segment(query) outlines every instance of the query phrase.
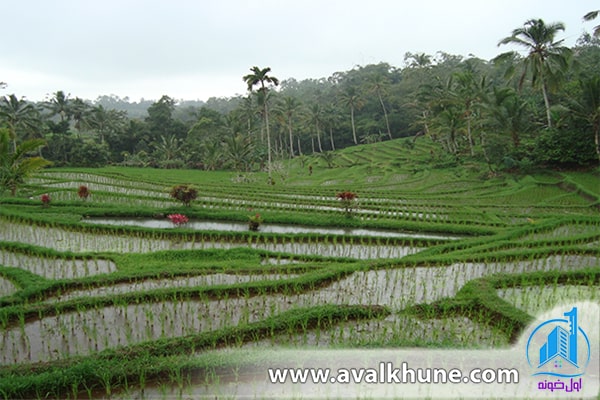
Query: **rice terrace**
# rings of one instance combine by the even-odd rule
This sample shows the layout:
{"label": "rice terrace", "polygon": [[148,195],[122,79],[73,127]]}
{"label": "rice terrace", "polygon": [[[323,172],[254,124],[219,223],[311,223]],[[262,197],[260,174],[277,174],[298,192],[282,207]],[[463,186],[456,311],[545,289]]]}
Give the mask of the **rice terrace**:
{"label": "rice terrace", "polygon": [[[36,173],[22,190],[26,196],[2,198],[0,212],[0,297],[1,344],[0,393],[5,397],[49,398],[121,397],[146,390],[185,396],[186,383],[199,374],[209,379],[231,361],[210,357],[211,350],[255,346],[358,348],[415,346],[468,348],[509,346],[535,313],[568,298],[598,301],[600,281],[600,222],[597,172],[544,172],[482,179],[479,164],[440,169],[422,168],[435,143],[407,138],[337,150],[332,169],[319,157],[310,158],[315,172],[308,175],[304,160],[289,160],[279,184],[267,185],[265,173],[217,172],[106,167],[97,169],[52,168]],[[187,206],[169,196],[171,188],[183,182],[199,187],[198,197]],[[257,230],[231,228],[259,215],[262,222]],[[356,194],[349,209],[343,208],[337,194],[351,190]],[[171,215],[184,215],[189,222],[176,224],[168,220]],[[87,198],[78,198],[81,185],[89,191]],[[43,194],[51,198],[50,205],[39,201]]]}

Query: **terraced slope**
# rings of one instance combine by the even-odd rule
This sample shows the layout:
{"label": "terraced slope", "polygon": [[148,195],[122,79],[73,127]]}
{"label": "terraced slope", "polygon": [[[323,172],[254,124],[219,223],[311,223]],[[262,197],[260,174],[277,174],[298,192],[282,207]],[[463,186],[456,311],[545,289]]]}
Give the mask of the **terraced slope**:
{"label": "terraced slope", "polygon": [[[507,346],[539,310],[552,306],[560,296],[540,296],[545,289],[596,302],[600,281],[600,251],[599,178],[597,173],[541,171],[530,175],[500,175],[491,177],[483,164],[444,166],[431,142],[399,140],[350,148],[336,153],[333,168],[318,157],[298,158],[279,165],[275,185],[266,185],[266,174],[118,168],[86,169],[49,169],[33,178],[17,198],[0,197],[0,393],[9,398],[100,396],[159,377],[174,385],[193,370],[216,371],[223,360],[196,358],[194,354],[225,347],[316,346],[355,347],[394,346]],[[201,194],[188,208],[168,197],[171,186],[183,183],[195,184]],[[350,217],[344,213],[335,194],[344,190],[359,194]],[[238,228],[257,212],[264,219],[262,232]],[[169,226],[167,214],[183,213],[195,223],[180,227]],[[93,194],[85,201],[77,197],[77,187],[86,184]],[[46,192],[53,201],[44,208],[39,199]]]}

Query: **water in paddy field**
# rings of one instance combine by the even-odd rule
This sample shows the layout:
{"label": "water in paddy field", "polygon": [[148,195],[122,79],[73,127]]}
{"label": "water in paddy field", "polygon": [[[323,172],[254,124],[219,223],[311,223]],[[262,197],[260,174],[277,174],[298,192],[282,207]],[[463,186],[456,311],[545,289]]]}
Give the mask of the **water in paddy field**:
{"label": "water in paddy field", "polygon": [[[325,287],[299,294],[282,294],[215,300],[195,300],[165,301],[145,304],[126,304],[76,312],[70,312],[8,327],[0,332],[0,363],[4,365],[23,362],[48,361],[156,339],[178,337],[211,331],[240,324],[260,321],[297,307],[308,307],[327,304],[378,305],[388,306],[394,313],[416,303],[429,303],[455,294],[468,280],[500,272],[513,273],[558,270],[566,268],[574,270],[600,264],[599,258],[588,256],[554,256],[543,259],[510,263],[459,263],[444,267],[423,267],[370,271],[358,271]],[[382,324],[380,329],[388,329],[389,324]]]}
{"label": "water in paddy field", "polygon": [[8,296],[16,292],[18,289],[11,281],[7,279],[0,276],[0,297],[7,296]]}
{"label": "water in paddy field", "polygon": [[45,258],[27,255],[21,253],[0,249],[0,264],[7,266],[20,268],[49,279],[70,279],[79,278],[109,273],[116,271],[116,266],[112,261],[103,259],[61,258]]}
{"label": "water in paddy field", "polygon": [[297,275],[291,274],[256,274],[252,275],[242,274],[234,274],[217,273],[190,277],[162,279],[149,279],[133,283],[122,283],[79,290],[73,290],[55,297],[48,298],[44,301],[51,303],[83,297],[96,297],[138,292],[142,292],[150,290],[203,286],[232,285],[243,283],[273,280],[282,280],[297,277]]}
{"label": "water in paddy field", "polygon": [[74,232],[53,227],[46,227],[32,226],[10,222],[0,219],[0,240],[30,244],[50,248],[58,251],[89,252],[143,253],[168,250],[217,249],[227,249],[243,247],[299,255],[311,255],[329,257],[345,257],[359,259],[397,258],[416,253],[425,249],[421,247],[399,246],[395,245],[327,243],[317,241],[312,243],[300,243],[291,241],[286,243],[267,242],[232,242],[225,240],[214,241],[186,242],[176,238],[170,239],[157,239],[124,235],[96,234],[84,232]]}
{"label": "water in paddy field", "polygon": [[[462,238],[458,236],[400,232],[388,230],[372,229],[344,228],[325,228],[294,225],[266,224],[264,222],[260,227],[260,232],[268,233],[289,234],[311,234],[355,236],[401,238],[418,238],[446,240],[454,240]],[[151,228],[173,228],[173,224],[167,219],[159,220],[155,219],[117,218],[89,218],[82,221],[95,224],[122,226],[137,226]],[[243,232],[248,231],[248,224],[237,222],[195,221],[191,221],[185,225],[185,228],[206,231]]]}

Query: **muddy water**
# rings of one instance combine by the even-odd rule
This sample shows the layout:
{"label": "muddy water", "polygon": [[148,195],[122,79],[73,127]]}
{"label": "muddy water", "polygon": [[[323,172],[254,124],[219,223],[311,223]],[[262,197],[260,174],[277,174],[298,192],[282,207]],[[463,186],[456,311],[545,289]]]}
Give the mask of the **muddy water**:
{"label": "muddy water", "polygon": [[7,296],[8,296],[16,292],[18,289],[11,281],[7,279],[0,276],[0,297]]}
{"label": "muddy water", "polygon": [[[266,224],[262,224],[260,228],[260,232],[268,233],[291,234],[301,234],[344,235],[391,238],[420,238],[450,240],[455,240],[461,238],[457,236],[436,235],[399,232],[386,230],[366,229],[336,228],[321,228],[291,225]],[[162,220],[152,219],[138,219],[132,218],[128,219],[118,218],[92,218],[83,220],[83,222],[98,224],[122,226],[138,226],[152,228],[173,228],[173,224],[167,219]],[[244,232],[248,231],[248,223],[205,221],[190,221],[185,227],[191,229],[209,231],[240,232]]]}
{"label": "muddy water", "polygon": [[141,282],[117,284],[109,286],[104,286],[92,288],[84,290],[77,290],[54,297],[49,298],[44,302],[49,302],[53,303],[80,297],[94,297],[146,291],[149,290],[172,288],[202,286],[231,285],[240,283],[270,280],[280,280],[292,278],[298,276],[291,274],[264,274],[244,275],[217,273],[216,274],[202,275],[198,276],[173,279],[146,280]]}
{"label": "muddy water", "polygon": [[116,270],[116,266],[112,261],[103,259],[74,259],[48,258],[36,257],[0,249],[0,264],[7,266],[19,268],[26,270],[49,279],[68,279],[79,278],[114,272]]}
{"label": "muddy water", "polygon": [[357,272],[324,288],[298,295],[278,295],[211,301],[187,301],[105,307],[97,310],[69,313],[30,322],[7,329],[0,333],[0,364],[58,359],[75,354],[83,354],[107,348],[166,337],[175,337],[209,331],[242,323],[259,321],[295,307],[306,307],[325,304],[346,304],[387,305],[395,312],[415,303],[430,302],[446,296],[452,296],[468,280],[498,272],[519,272],[561,269],[576,269],[598,264],[600,259],[593,257],[564,256],[518,263],[480,264],[454,264],[448,267],[397,269],[393,270]]}
{"label": "muddy water", "polygon": [[127,236],[93,234],[89,233],[73,232],[51,227],[37,227],[9,222],[0,219],[0,240],[26,243],[51,248],[59,251],[88,252],[137,252],[141,253],[177,249],[228,249],[240,247],[246,247],[277,252],[284,252],[299,255],[318,255],[328,257],[346,257],[360,259],[389,258],[400,258],[419,251],[423,248],[403,246],[343,244],[323,243],[272,243],[268,242],[250,243],[232,243],[224,240],[216,242],[181,242],[176,239],[170,240],[155,239]]}
{"label": "muddy water", "polygon": [[600,302],[600,286],[560,285],[555,286],[537,286],[518,288],[511,288],[501,289],[497,292],[500,297],[517,307],[534,316],[565,303],[567,305],[574,302],[587,300]]}

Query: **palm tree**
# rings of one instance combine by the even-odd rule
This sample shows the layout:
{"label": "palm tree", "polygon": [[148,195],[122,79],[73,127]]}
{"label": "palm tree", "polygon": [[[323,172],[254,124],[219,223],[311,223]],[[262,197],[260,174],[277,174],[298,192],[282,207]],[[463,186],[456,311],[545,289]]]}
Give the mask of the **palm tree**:
{"label": "palm tree", "polygon": [[453,76],[453,84],[451,90],[451,95],[457,103],[461,105],[463,110],[463,117],[466,122],[466,130],[471,156],[474,156],[474,143],[472,131],[473,119],[479,115],[478,111],[488,91],[488,85],[485,75],[478,79],[471,70],[456,72]]}
{"label": "palm tree", "polygon": [[124,128],[126,121],[126,112],[121,110],[109,109],[108,110],[101,105],[98,105],[91,110],[86,122],[90,128],[94,130],[100,137],[101,143],[105,142],[106,135],[113,133],[118,132]]}
{"label": "palm tree", "polygon": [[240,133],[229,136],[224,139],[225,148],[224,151],[224,155],[232,164],[235,170],[240,171],[249,171],[255,148],[251,137],[243,135]]}
{"label": "palm tree", "polygon": [[321,139],[320,129],[324,119],[323,109],[319,103],[315,101],[311,106],[308,111],[307,118],[308,123],[313,125],[315,128],[315,133],[317,140],[319,152],[323,152],[322,144]]}
{"label": "palm tree", "polygon": [[[600,10],[597,10],[589,12],[582,18],[586,21],[590,21],[593,20],[598,17],[599,13],[600,15]],[[594,26],[594,30],[593,35],[596,37],[600,37],[600,25]]]}
{"label": "palm tree", "polygon": [[[519,83],[521,88],[527,74],[531,73],[531,80],[533,88],[540,88],[543,95],[547,118],[547,126],[551,128],[552,122],[548,92],[551,85],[557,83],[562,74],[567,68],[571,52],[569,48],[562,46],[564,39],[556,41],[555,37],[559,31],[564,31],[564,24],[558,23],[545,24],[542,19],[531,19],[526,22],[523,27],[513,30],[512,35],[501,40],[497,45],[510,44],[515,44],[525,48],[529,52],[524,61],[524,68]],[[495,58],[497,59],[512,57],[512,53],[505,53]]]}
{"label": "palm tree", "polygon": [[162,159],[160,160],[167,163],[174,160],[178,159],[184,149],[184,146],[181,140],[174,135],[170,135],[166,136],[161,135],[159,142],[152,142],[152,146],[154,147],[154,154],[156,154]]}
{"label": "palm tree", "polygon": [[17,146],[17,130],[22,129],[34,129],[39,125],[39,121],[37,117],[37,112],[33,105],[24,100],[23,98],[19,99],[13,94],[3,97],[0,101],[0,118],[4,121],[8,128],[10,138],[13,144],[13,151],[16,152]]}
{"label": "palm tree", "polygon": [[277,86],[280,80],[267,74],[272,70],[268,67],[261,69],[257,66],[251,67],[252,74],[244,75],[243,80],[248,84],[248,91],[252,92],[254,85],[260,85],[260,87],[257,91],[259,95],[259,98],[262,98],[262,102],[264,113],[265,128],[267,137],[268,179],[270,184],[273,184],[272,175],[271,142],[269,125],[268,102],[268,87],[264,84],[269,84]]}
{"label": "palm tree", "polygon": [[44,107],[50,110],[52,116],[58,115],[60,117],[60,121],[62,122],[70,120],[71,116],[71,112],[70,105],[69,96],[62,91],[58,91],[53,93],[53,97],[45,103]]}
{"label": "palm tree", "polygon": [[81,132],[84,128],[89,126],[89,122],[90,112],[91,106],[79,97],[76,97],[71,104],[70,110],[72,114],[72,117],[75,122],[74,125],[78,132]]}
{"label": "palm tree", "polygon": [[334,140],[333,131],[336,127],[338,127],[341,122],[342,117],[336,108],[333,104],[329,104],[325,109],[324,123],[326,127],[329,131],[329,135],[331,147],[331,149],[335,151],[336,149]]}
{"label": "palm tree", "polygon": [[390,141],[392,138],[389,121],[386,108],[383,99],[382,94],[385,93],[387,85],[390,81],[384,75],[377,73],[370,76],[368,84],[371,91],[376,93],[384,114],[384,118],[386,123],[387,133]]}
{"label": "palm tree", "polygon": [[573,101],[570,108],[574,111],[575,115],[585,121],[594,134],[595,149],[600,163],[600,77],[596,76],[589,78],[580,80],[579,84],[581,91],[581,96],[579,100]]}
{"label": "palm tree", "polygon": [[297,98],[290,96],[285,96],[278,106],[276,110],[280,115],[284,118],[286,127],[288,131],[289,138],[290,152],[290,157],[294,157],[293,129],[293,121],[294,117],[298,114],[301,104]]}
{"label": "palm tree", "polygon": [[351,118],[351,122],[353,138],[354,144],[358,144],[356,132],[354,115],[355,111],[361,108],[364,104],[355,86],[347,86],[340,94],[340,100],[344,106],[350,108]]}
{"label": "palm tree", "polygon": [[408,52],[404,56],[404,60],[409,68],[421,68],[430,67],[432,63],[432,56],[424,53],[417,53],[415,54]]}
{"label": "palm tree", "polygon": [[520,144],[520,134],[526,131],[529,124],[529,116],[527,112],[528,104],[517,94],[515,90],[509,87],[493,87],[492,94],[488,97],[484,107],[487,116],[486,121],[489,126],[495,130],[503,131],[511,137],[514,148],[518,148]]}
{"label": "palm tree", "polygon": [[5,189],[9,189],[13,197],[16,193],[18,186],[24,182],[26,178],[36,171],[51,163],[41,157],[28,157],[29,154],[37,151],[46,144],[44,140],[40,139],[33,139],[24,141],[16,147],[14,151],[11,151],[11,136],[9,128],[0,129],[0,192]]}

